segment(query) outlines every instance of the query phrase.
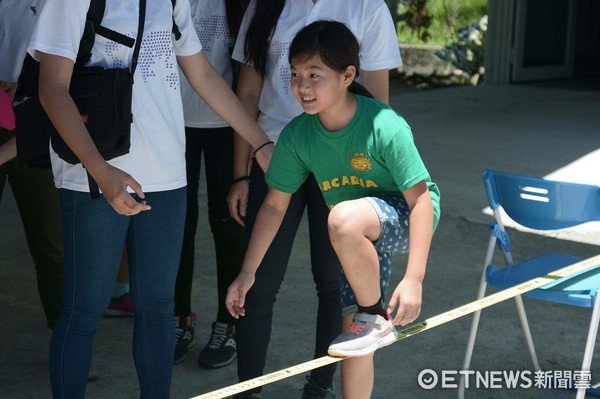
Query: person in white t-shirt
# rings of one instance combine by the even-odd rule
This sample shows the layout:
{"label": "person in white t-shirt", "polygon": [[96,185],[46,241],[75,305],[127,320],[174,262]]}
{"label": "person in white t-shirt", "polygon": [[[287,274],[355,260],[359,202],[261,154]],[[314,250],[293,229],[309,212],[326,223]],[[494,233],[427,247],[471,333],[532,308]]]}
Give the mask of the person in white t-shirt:
{"label": "person in white t-shirt", "polygon": [[[182,75],[181,84],[186,131],[187,210],[182,252],[175,290],[176,341],[174,363],[180,363],[185,360],[188,350],[195,342],[195,331],[191,314],[191,295],[194,270],[196,233],[199,216],[199,202],[198,193],[202,159],[205,168],[208,216],[215,248],[217,276],[218,309],[208,342],[199,354],[198,366],[208,368],[219,368],[229,365],[235,360],[236,350],[234,326],[236,321],[227,311],[225,304],[226,289],[239,272],[244,252],[244,229],[230,217],[226,197],[233,178],[233,132],[230,126],[201,99]],[[194,26],[203,46],[203,50],[211,64],[229,85],[233,84],[239,70],[239,64],[234,66],[230,56],[248,0],[190,0]]]}
{"label": "person in white t-shirt", "polygon": [[[388,102],[389,70],[402,65],[394,25],[389,11],[383,0],[252,0],[243,21],[232,57],[243,63],[237,90],[238,97],[273,141],[277,139],[284,126],[303,111],[291,91],[288,52],[291,41],[300,29],[316,20],[331,19],[345,23],[359,40],[361,48],[360,58],[362,83],[377,99]],[[274,302],[284,276],[295,234],[306,206],[308,212],[312,269],[319,300],[317,316],[315,357],[326,356],[329,345],[342,331],[342,315],[339,290],[339,261],[331,245],[327,230],[327,217],[329,212],[314,177],[310,174],[306,181],[293,196],[282,225],[256,273],[256,282],[246,296],[245,315],[238,320],[236,335],[238,355],[238,377],[242,381],[260,376],[263,372],[270,335]],[[233,185],[228,197],[230,210],[234,218],[246,226],[247,235],[251,232],[259,209],[268,191],[264,175],[256,163],[248,170],[250,148],[240,140],[234,139],[235,158],[234,177],[251,176],[249,184],[245,181]],[[303,398],[334,398],[333,376],[336,365],[329,365],[312,371],[303,391]],[[255,389],[237,397],[257,397],[261,389]]]}
{"label": "person in white t-shirt", "polygon": [[[148,1],[140,54],[134,76],[130,153],[106,162],[96,149],[68,90],[90,1],[82,0],[66,5],[60,0],[45,0],[28,47],[29,54],[40,61],[40,102],[61,136],[82,162],[77,165],[67,164],[50,151],[55,184],[59,188],[65,252],[65,283],[62,307],[52,337],[50,352],[50,372],[52,391],[55,398],[83,398],[92,354],[93,338],[111,293],[123,247],[127,248],[129,263],[131,296],[135,307],[133,353],[142,398],[169,398],[175,339],[173,324],[174,288],[182,242],[186,205],[185,133],[177,64],[181,68],[193,88],[213,109],[257,148],[266,142],[267,138],[234,95],[229,86],[211,66],[203,52],[192,22],[188,0],[177,0],[174,9],[170,0]],[[135,38],[140,5],[137,1],[107,0],[102,26]],[[111,68],[130,65],[133,50],[96,34],[91,58],[87,65]],[[88,191],[87,172],[95,180],[102,194],[101,199],[92,199]],[[265,146],[258,152],[263,169],[268,167],[272,146]],[[172,33],[174,21],[182,35],[176,40]]]}

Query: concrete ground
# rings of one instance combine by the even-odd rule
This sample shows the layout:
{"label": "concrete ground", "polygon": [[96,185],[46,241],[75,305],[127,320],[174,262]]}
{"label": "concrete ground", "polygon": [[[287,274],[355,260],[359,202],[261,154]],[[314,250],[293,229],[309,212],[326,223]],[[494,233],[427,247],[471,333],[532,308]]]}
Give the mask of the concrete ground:
{"label": "concrete ground", "polygon": [[[481,176],[484,167],[539,176],[545,176],[600,148],[600,81],[571,81],[524,85],[458,87],[419,92],[393,87],[391,103],[412,127],[417,145],[433,178],[441,188],[443,216],[433,242],[424,289],[422,320],[471,301],[475,298],[487,241],[486,225],[491,219],[481,211],[486,205]],[[0,208],[0,398],[50,398],[47,364],[49,336],[38,297],[33,268],[11,192],[5,192]],[[397,343],[376,354],[376,386],[372,398],[449,398],[457,396],[453,388],[425,390],[418,385],[417,376],[423,369],[456,370],[461,368],[471,317],[464,317]],[[271,372],[309,360],[312,352],[316,297],[308,266],[306,225],[298,233],[287,275],[276,305],[272,338],[266,371]],[[189,398],[237,382],[235,364],[219,370],[198,369],[195,359],[209,336],[210,325],[216,313],[216,284],[214,254],[206,220],[200,223],[197,248],[198,256],[193,295],[193,308],[199,315],[196,331],[198,343],[186,362],[174,368],[171,398]],[[559,372],[579,369],[590,314],[589,310],[547,305],[525,298],[542,368]],[[134,398],[140,396],[131,354],[132,319],[103,319],[96,338],[94,360],[101,377],[88,385],[87,398]],[[482,372],[504,370],[522,371],[531,369],[512,303],[501,303],[484,311],[471,369]],[[514,232],[516,258],[544,251],[565,251],[585,258],[600,254],[600,243],[591,245]],[[576,396],[570,390],[482,388],[468,390],[467,398],[570,398]],[[305,376],[297,376],[264,387],[264,399],[300,398]],[[394,283],[401,278],[407,258],[399,256],[395,264]],[[592,162],[592,178],[600,176],[600,159]],[[592,366],[593,381],[600,380],[600,362]]]}

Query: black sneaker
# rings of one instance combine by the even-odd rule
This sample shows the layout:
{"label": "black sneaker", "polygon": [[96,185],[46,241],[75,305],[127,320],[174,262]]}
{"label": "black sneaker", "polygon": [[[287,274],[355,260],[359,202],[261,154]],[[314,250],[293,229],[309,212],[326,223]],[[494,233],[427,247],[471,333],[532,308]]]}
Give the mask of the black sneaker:
{"label": "black sneaker", "polygon": [[99,378],[100,375],[98,367],[97,367],[93,364],[92,364],[89,369],[87,381],[93,381]]}
{"label": "black sneaker", "polygon": [[335,399],[335,388],[333,387],[326,389],[318,385],[312,380],[310,376],[306,377],[307,382],[302,390],[303,392],[301,399]]}
{"label": "black sneaker", "polygon": [[195,345],[194,329],[193,322],[192,325],[187,325],[187,317],[180,317],[176,318],[175,335],[175,341],[174,364],[178,364],[184,361],[187,355],[188,349]]}
{"label": "black sneaker", "polygon": [[198,363],[200,367],[207,368],[218,368],[226,366],[233,362],[236,357],[236,343],[232,325],[219,322],[214,322],[212,325],[212,332],[208,343],[201,352],[198,358]]}

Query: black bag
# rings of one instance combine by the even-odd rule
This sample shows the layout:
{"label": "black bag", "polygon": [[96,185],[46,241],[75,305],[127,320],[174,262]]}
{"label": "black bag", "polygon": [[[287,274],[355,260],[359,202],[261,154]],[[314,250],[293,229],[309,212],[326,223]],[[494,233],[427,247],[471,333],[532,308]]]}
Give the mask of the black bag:
{"label": "black bag", "polygon": [[[77,61],[74,68],[69,91],[95,144],[103,158],[107,160],[129,153],[130,144],[130,131],[132,120],[131,106],[133,78],[142,37],[145,13],[145,0],[140,1],[139,30],[135,40],[100,25],[104,12],[105,0],[92,0],[88,11],[85,31],[81,40]],[[49,119],[39,101],[38,93],[39,79],[39,63],[27,54],[22,68],[13,104],[16,120],[17,156],[31,166],[42,167],[50,167],[49,150],[49,138],[55,151],[63,161],[76,165],[81,162],[64,142]],[[131,68],[104,69],[100,67],[82,67],[90,58],[96,33],[130,47],[135,46]],[[97,187],[90,180],[90,189],[97,192]]]}
{"label": "black bag", "polygon": [[[131,107],[132,87],[132,76],[128,69],[106,69],[92,68],[74,68],[70,89],[70,93],[95,144],[104,159],[108,160],[128,153],[130,146],[130,128],[132,121]],[[18,157],[29,165],[36,167],[50,167],[49,148],[49,138],[55,152],[65,161],[72,164],[79,164],[79,160],[59,135],[40,104],[39,97],[35,95],[17,98],[13,104],[15,115],[17,132],[16,137]],[[23,64],[31,64],[30,68],[39,68],[39,64],[29,55]]]}
{"label": "black bag", "polygon": [[[133,120],[131,111],[132,91],[133,80],[129,69],[82,68],[74,72],[70,88],[70,93],[93,140],[98,150],[105,160],[109,160],[128,153],[130,148],[130,130]],[[66,144],[56,130],[52,129],[50,133],[52,147],[61,159],[73,165],[81,162]]]}
{"label": "black bag", "polygon": [[[27,55],[23,63],[13,103],[13,110],[15,114],[15,120],[17,132],[16,137],[17,157],[29,165],[35,167],[40,167],[45,168],[50,167],[49,146],[49,131],[54,127],[42,108],[37,95],[38,84],[39,64],[31,56]],[[32,118],[31,115],[37,115]]]}

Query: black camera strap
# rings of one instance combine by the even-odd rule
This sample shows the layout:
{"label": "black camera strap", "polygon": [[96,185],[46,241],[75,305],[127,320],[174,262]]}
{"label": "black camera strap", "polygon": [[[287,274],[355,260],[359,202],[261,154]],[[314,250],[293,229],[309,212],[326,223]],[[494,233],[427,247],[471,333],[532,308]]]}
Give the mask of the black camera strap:
{"label": "black camera strap", "polygon": [[[139,13],[137,37],[136,37],[130,70],[132,79],[131,84],[133,84],[134,74],[137,65],[139,53],[141,45],[145,22],[146,8],[146,0],[139,0]],[[86,169],[90,194],[92,199],[99,199],[100,195],[99,188],[97,184]],[[111,30],[109,31],[127,38],[127,37]],[[101,29],[109,30],[98,25]],[[91,48],[90,46],[89,53],[91,57]],[[101,34],[97,29],[96,28],[96,33]],[[102,34],[102,35],[108,38],[109,37]],[[91,43],[93,46],[93,41]],[[81,55],[81,48],[80,53]]]}

